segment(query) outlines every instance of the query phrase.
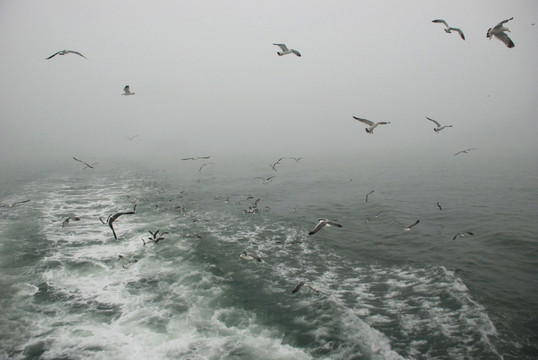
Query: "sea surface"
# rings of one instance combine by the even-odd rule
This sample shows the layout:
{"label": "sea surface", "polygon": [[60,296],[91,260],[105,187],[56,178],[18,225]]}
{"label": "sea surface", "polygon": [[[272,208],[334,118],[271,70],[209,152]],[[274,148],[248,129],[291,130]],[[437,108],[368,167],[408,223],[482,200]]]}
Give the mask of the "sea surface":
{"label": "sea surface", "polygon": [[[282,159],[273,171],[269,165],[279,158],[235,160],[219,159],[180,161],[169,167],[95,165],[93,170],[73,161],[62,168],[0,174],[0,204],[31,199],[26,203],[0,209],[0,359],[474,359],[536,359],[538,355],[538,171],[535,165],[503,164],[478,165],[470,153],[451,158],[441,166],[360,163],[334,159]],[[312,236],[307,235],[321,217],[338,221],[343,227],[326,227]],[[108,226],[100,221],[117,212],[132,211],[136,203],[135,214],[119,216],[114,223],[117,241]],[[243,250],[260,257],[262,262],[240,259]],[[154,242],[149,239],[157,229],[164,239]],[[466,231],[475,234],[453,239],[454,234]],[[66,217],[81,218],[61,227]],[[299,282],[308,284],[295,293],[291,292]],[[419,224],[405,231],[404,227],[418,220]]]}

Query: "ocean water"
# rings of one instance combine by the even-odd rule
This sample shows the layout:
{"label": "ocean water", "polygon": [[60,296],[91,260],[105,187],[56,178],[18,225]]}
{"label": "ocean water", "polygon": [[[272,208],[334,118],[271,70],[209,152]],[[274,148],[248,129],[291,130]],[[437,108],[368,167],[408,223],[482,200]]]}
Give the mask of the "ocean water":
{"label": "ocean water", "polygon": [[[451,166],[355,165],[347,161],[324,161],[306,158],[298,162],[286,157],[273,172],[268,164],[276,159],[233,161],[214,158],[200,171],[203,160],[180,162],[166,168],[150,169],[136,166],[82,169],[76,163],[61,169],[3,174],[0,178],[0,203],[5,204],[31,198],[31,202],[0,210],[0,359],[535,359],[538,355],[538,223],[538,171],[531,166],[478,166],[470,157],[451,159]],[[120,216],[114,224],[119,240],[98,219],[120,211],[130,211],[136,202],[136,214]],[[334,219],[343,225],[307,235],[320,217]],[[160,242],[143,244],[155,230],[168,232]],[[259,255],[261,262],[239,259],[243,251]],[[475,234],[452,241],[453,235],[464,230]],[[290,292],[300,281],[311,285],[294,293]],[[71,216],[81,217],[62,228],[62,221]],[[410,224],[419,219],[420,223],[407,232],[401,224]],[[258,199],[257,212],[244,213]],[[276,176],[266,184],[256,177]],[[118,255],[134,261],[126,267]]]}

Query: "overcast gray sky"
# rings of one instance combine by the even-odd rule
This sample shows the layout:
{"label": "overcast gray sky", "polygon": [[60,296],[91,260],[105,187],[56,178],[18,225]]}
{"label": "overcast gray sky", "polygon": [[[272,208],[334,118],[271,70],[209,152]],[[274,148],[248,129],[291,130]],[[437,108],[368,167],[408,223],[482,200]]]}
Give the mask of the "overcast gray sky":
{"label": "overcast gray sky", "polygon": [[[0,70],[0,161],[44,159],[71,161],[71,156],[101,160],[111,157],[176,159],[194,155],[230,156],[251,155],[302,156],[319,153],[348,153],[363,157],[390,154],[430,157],[447,156],[467,147],[479,147],[481,157],[533,158],[537,156],[538,72],[538,2],[534,0],[508,1],[421,1],[290,1],[108,1],[37,1],[3,0],[0,4],[0,44],[3,51]],[[487,29],[510,17],[515,19],[507,23],[515,48],[509,49],[497,39],[486,40]],[[353,119],[353,115],[376,121],[391,121],[390,125],[378,127],[373,135],[366,134],[364,125]],[[439,17],[465,32],[465,42],[456,34],[445,34],[442,25],[430,22]],[[277,56],[277,41],[299,50],[303,56]],[[436,135],[425,115],[454,126]],[[61,49],[79,50],[88,60],[74,55],[47,57]],[[120,96],[127,83],[136,96]],[[124,137],[139,134],[133,142]]]}

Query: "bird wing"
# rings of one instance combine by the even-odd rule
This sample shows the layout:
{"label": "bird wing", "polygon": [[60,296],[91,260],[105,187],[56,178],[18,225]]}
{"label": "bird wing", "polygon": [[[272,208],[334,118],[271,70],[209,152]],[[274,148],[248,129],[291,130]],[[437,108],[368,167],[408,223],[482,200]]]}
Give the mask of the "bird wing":
{"label": "bird wing", "polygon": [[324,220],[320,220],[316,226],[315,226],[313,230],[309,232],[309,235],[312,235],[316,233],[323,227],[326,225],[326,221]]}
{"label": "bird wing", "polygon": [[452,239],[453,241],[457,239],[456,238],[459,236],[459,233],[458,233],[454,235]]}
{"label": "bird wing", "polygon": [[126,85],[123,90],[124,90],[125,93],[130,93],[130,90],[129,85]]}
{"label": "bird wing", "polygon": [[504,20],[498,23],[495,27],[495,28],[500,27],[505,23],[511,20],[513,20],[513,17],[510,18],[506,20]]}
{"label": "bird wing", "polygon": [[57,55],[60,51],[57,52],[45,59],[50,59]]}
{"label": "bird wing", "polygon": [[449,26],[445,20],[440,19],[436,19],[431,21],[434,23],[440,23],[444,24],[448,29]]}
{"label": "bird wing", "polygon": [[68,53],[73,53],[85,58],[86,60],[87,58],[85,56],[80,53],[76,51],[74,51],[68,50]]}
{"label": "bird wing", "polygon": [[381,125],[390,124],[390,122],[378,122],[377,125]]}
{"label": "bird wing", "polygon": [[328,220],[330,221],[326,221],[327,224],[332,226],[341,227],[342,227],[342,225],[334,221]]}
{"label": "bird wing", "polygon": [[464,232],[469,235],[474,236],[474,233],[470,232]]}
{"label": "bird wing", "polygon": [[283,44],[273,43],[273,45],[279,46],[282,50],[283,51],[287,51],[289,50],[285,44]]}
{"label": "bird wing", "polygon": [[509,48],[513,48],[515,45],[511,39],[503,32],[498,32],[500,33],[495,33],[494,36],[498,38],[500,40]]}
{"label": "bird wing", "polygon": [[292,291],[292,293],[296,293],[304,284],[304,282],[300,282]]}
{"label": "bird wing", "polygon": [[301,55],[297,50],[293,49],[290,51],[299,57],[301,57]]}
{"label": "bird wing", "polygon": [[421,221],[419,220],[416,221],[416,222],[408,226],[407,228],[411,228],[416,225]]}
{"label": "bird wing", "polygon": [[439,127],[441,126],[441,124],[435,120],[428,117],[425,118],[433,122]]}
{"label": "bird wing", "polygon": [[448,28],[449,31],[453,30],[458,32],[459,33],[461,38],[464,40],[465,40],[465,37],[461,29],[457,28],[453,28],[452,27]]}
{"label": "bird wing", "polygon": [[367,124],[371,126],[375,123],[371,121],[366,119],[360,118],[353,116],[353,118],[359,121]]}

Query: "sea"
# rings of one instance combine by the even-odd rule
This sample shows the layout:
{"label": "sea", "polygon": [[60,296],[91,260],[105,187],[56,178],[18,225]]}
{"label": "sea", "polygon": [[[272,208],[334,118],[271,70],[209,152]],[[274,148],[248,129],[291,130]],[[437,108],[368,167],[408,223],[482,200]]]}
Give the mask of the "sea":
{"label": "sea", "polygon": [[[92,169],[70,159],[57,166],[3,172],[0,176],[0,294],[0,359],[487,359],[538,359],[538,171],[536,164],[476,162],[477,151],[456,156],[450,155],[441,163],[402,163],[326,157],[283,158],[271,169],[280,156],[255,158],[178,160],[166,166],[102,161]],[[343,227],[325,227],[312,236],[308,234],[321,218],[337,221]],[[135,211],[114,220],[116,240],[106,220],[111,214]],[[261,261],[239,258],[243,251],[259,257]],[[293,289],[301,283],[307,284],[294,293]],[[10,207],[5,205],[30,200]]]}

